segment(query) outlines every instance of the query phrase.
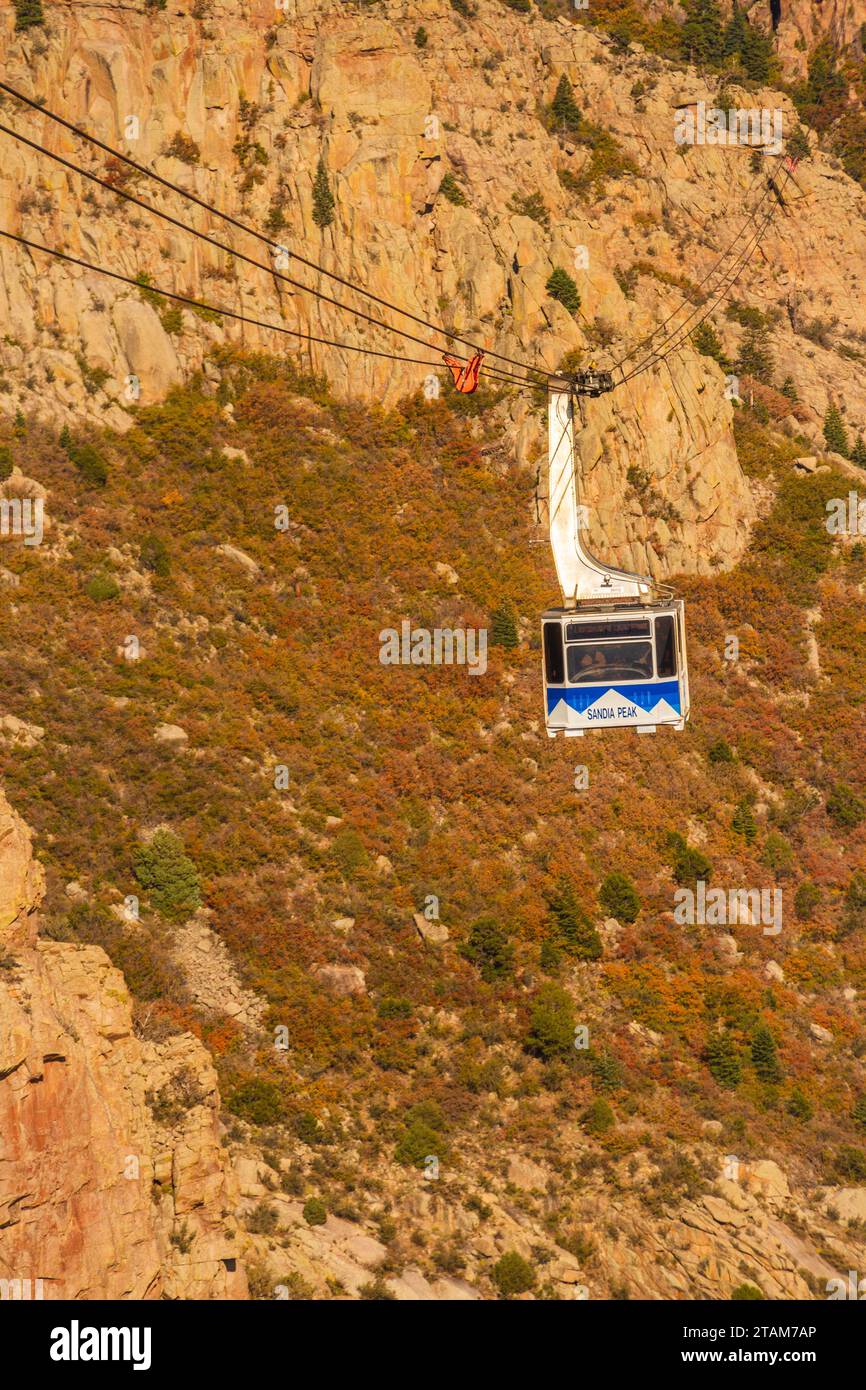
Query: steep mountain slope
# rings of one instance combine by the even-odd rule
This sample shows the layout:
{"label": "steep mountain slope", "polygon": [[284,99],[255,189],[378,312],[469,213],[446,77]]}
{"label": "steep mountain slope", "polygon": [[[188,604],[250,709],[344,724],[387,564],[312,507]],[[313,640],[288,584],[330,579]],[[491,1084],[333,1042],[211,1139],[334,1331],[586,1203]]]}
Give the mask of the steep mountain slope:
{"label": "steep mountain slope", "polygon": [[[685,735],[550,744],[541,725],[536,620],[554,584],[546,548],[530,547],[532,479],[508,457],[482,411],[467,420],[419,397],[391,416],[333,402],[322,386],[264,358],[221,360],[222,398],[191,389],[141,413],[133,431],[94,442],[108,480],[89,483],[43,426],[25,426],[5,444],[47,488],[50,545],[8,547],[2,671],[10,715],[1,772],[11,798],[34,827],[48,882],[43,951],[105,948],[133,992],[138,1045],[163,1047],[191,1029],[216,1059],[228,1122],[222,1134],[240,1194],[238,1251],[258,1292],[450,1297],[492,1292],[491,1270],[503,1253],[522,1254],[549,1295],[724,1296],[745,1280],[778,1297],[821,1290],[833,1271],[859,1267],[865,1159],[860,1135],[864,967],[862,755],[863,548],[827,534],[823,504],[849,485],[832,467],[808,477],[791,470],[790,452],[744,408],[737,415],[743,454],[778,494],[745,562],[728,576],[689,583],[695,715]],[[462,667],[381,665],[384,628],[485,626],[512,641],[507,602],[515,604],[519,646],[493,647],[483,675]],[[722,888],[780,890],[782,912],[749,925],[681,925],[674,912],[677,886],[700,874]],[[575,1025],[588,1027],[589,1050],[575,1050]],[[740,660],[725,660],[731,634],[740,637]],[[769,1029],[772,1065],[756,1039]]]}
{"label": "steep mountain slope", "polygon": [[[866,956],[862,542],[827,531],[827,509],[863,476],[822,429],[832,401],[852,441],[864,419],[861,188],[813,140],[796,176],[805,198],[774,221],[709,339],[588,407],[580,442],[599,551],[678,578],[689,600],[694,717],[685,734],[551,743],[542,723],[537,620],[556,588],[537,508],[544,418],[534,398],[423,396],[424,372],[310,347],[295,366],[280,340],[195,315],[1,244],[3,495],[45,499],[44,544],[2,538],[0,782],[33,833],[46,892],[38,941],[29,916],[43,889],[15,812],[2,821],[0,1097],[16,1146],[1,1152],[0,1270],[51,1280],[55,1296],[141,1295],[292,1297],[726,1297],[746,1283],[769,1297],[826,1296],[829,1278],[863,1266],[866,1181],[863,1022]],[[748,151],[675,146],[674,106],[717,91],[721,77],[681,67],[615,32],[629,6],[596,6],[595,20],[483,0],[471,5],[196,6],[194,11],[50,8],[47,26],[3,35],[8,74],[116,144],[127,114],[141,114],[134,154],[409,307],[551,367],[567,352],[619,356],[695,289],[742,222],[756,178]],[[2,171],[14,230],[183,291],[269,318],[361,342],[388,341],[147,221],[10,145]],[[384,632],[410,627],[490,630],[487,668],[382,664]],[[681,920],[676,894],[697,882],[769,895],[763,920]],[[583,113],[572,136],[551,128],[549,107],[564,74]],[[582,309],[571,315],[545,288],[554,267],[571,267]],[[313,221],[313,186],[321,154],[336,208],[333,223]],[[67,1202],[83,1191],[97,1224],[75,1250]],[[83,1104],[89,1141],[64,1171],[69,1115]],[[733,100],[792,109],[793,98],[727,81]],[[646,42],[670,44],[671,6],[654,5]],[[47,140],[50,127],[6,100],[2,118]],[[106,1259],[115,1217],[133,1236]],[[118,1170],[130,1151],[142,1157],[134,1186]],[[139,407],[122,395],[129,371],[142,378]],[[737,366],[742,402],[725,399],[725,375]],[[38,1201],[19,1200],[37,1158]],[[440,114],[438,142],[424,139],[425,116]]]}

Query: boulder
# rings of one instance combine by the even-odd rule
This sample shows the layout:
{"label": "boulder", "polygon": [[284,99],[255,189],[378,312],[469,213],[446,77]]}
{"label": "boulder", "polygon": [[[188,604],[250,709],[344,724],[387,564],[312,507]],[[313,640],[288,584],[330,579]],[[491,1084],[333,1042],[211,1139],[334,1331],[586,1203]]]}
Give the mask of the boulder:
{"label": "boulder", "polygon": [[188,741],[188,733],[178,725],[170,724],[159,724],[155,730],[153,736],[155,741],[165,744],[179,746],[185,745]]}
{"label": "boulder", "polygon": [[364,972],[358,966],[331,963],[315,966],[312,973],[319,982],[334,995],[341,997],[366,994],[367,990]]}
{"label": "boulder", "polygon": [[449,940],[449,930],[444,924],[437,920],[428,920],[423,913],[415,913],[412,920],[419,934],[424,942],[438,946],[443,944]]}

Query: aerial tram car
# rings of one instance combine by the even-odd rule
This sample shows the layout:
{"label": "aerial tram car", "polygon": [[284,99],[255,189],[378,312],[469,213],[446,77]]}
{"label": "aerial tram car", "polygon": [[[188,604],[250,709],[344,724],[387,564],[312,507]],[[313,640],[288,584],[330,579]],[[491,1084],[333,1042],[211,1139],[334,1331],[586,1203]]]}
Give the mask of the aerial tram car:
{"label": "aerial tram car", "polygon": [[[639,733],[654,733],[660,725],[682,730],[689,715],[689,688],[685,636],[684,603],[650,579],[603,565],[585,550],[582,537],[585,508],[580,507],[575,462],[574,433],[574,387],[549,391],[549,487],[550,537],[563,603],[542,614],[544,704],[547,735],[582,736],[587,730],[633,728]],[[582,382],[582,394],[598,395],[611,388],[605,381]]]}

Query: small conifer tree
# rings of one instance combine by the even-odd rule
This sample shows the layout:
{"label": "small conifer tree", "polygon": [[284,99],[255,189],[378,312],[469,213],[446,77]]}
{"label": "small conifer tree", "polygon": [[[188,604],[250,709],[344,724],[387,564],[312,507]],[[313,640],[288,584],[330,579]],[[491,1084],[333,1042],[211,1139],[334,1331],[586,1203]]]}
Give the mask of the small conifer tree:
{"label": "small conifer tree", "polygon": [[323,158],[320,156],[313,187],[313,218],[317,225],[323,229],[334,221],[335,202],[331,190]]}

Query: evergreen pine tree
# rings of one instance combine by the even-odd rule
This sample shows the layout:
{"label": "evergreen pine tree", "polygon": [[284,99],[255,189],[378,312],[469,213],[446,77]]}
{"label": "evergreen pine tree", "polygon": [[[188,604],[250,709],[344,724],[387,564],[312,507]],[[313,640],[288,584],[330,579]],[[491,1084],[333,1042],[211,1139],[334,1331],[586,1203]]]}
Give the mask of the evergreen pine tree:
{"label": "evergreen pine tree", "polygon": [[792,132],[786,143],[786,153],[797,159],[808,158],[810,151],[810,147],[808,137],[802,125],[798,124]]}
{"label": "evergreen pine tree", "polygon": [[139,849],[135,857],[134,870],[137,880],[150,895],[153,906],[167,919],[178,921],[190,916],[201,904],[200,881],[194,862],[184,853],[183,845],[179,838],[169,830],[157,830],[149,842]]}
{"label": "evergreen pine tree", "polygon": [[317,225],[322,229],[334,221],[335,202],[331,191],[323,159],[320,155],[313,187],[313,218]]}
{"label": "evergreen pine tree", "polygon": [[736,365],[738,373],[751,376],[765,384],[771,384],[774,372],[774,362],[766,328],[749,328],[741,346]]}
{"label": "evergreen pine tree", "polygon": [[714,326],[708,318],[699,324],[692,335],[692,342],[697,351],[716,360],[721,365],[727,365],[722,343]]}
{"label": "evergreen pine tree", "polygon": [[847,434],[841,414],[836,405],[832,403],[828,407],[824,419],[823,431],[825,440],[829,449],[847,458],[849,448]]}
{"label": "evergreen pine tree", "polygon": [[554,127],[559,130],[575,130],[581,122],[582,116],[574,98],[572,85],[564,73],[560,78],[550,110],[553,118]]}
{"label": "evergreen pine tree", "polygon": [[714,65],[718,63],[722,55],[723,37],[721,14],[718,0],[684,0],[686,12],[686,19],[682,29],[682,44],[684,56],[691,61],[701,64]]}
{"label": "evergreen pine tree", "polygon": [[602,953],[601,939],[591,920],[579,903],[573,884],[567,877],[561,877],[555,891],[549,900],[549,925],[551,939],[554,945],[568,954],[581,959],[598,959]]}
{"label": "evergreen pine tree", "polygon": [[776,1044],[771,1032],[765,1025],[761,1025],[756,1031],[752,1040],[751,1049],[752,1061],[757,1075],[761,1080],[775,1084],[781,1081],[783,1073],[778,1059]]}
{"label": "evergreen pine tree", "polygon": [[757,82],[765,82],[769,76],[772,51],[772,39],[746,22],[740,53],[745,70],[749,78]]}
{"label": "evergreen pine tree", "polygon": [[551,274],[546,283],[546,289],[549,295],[562,304],[570,314],[574,314],[580,309],[581,299],[576,283],[562,267],[556,267]]}
{"label": "evergreen pine tree", "polygon": [[808,68],[806,120],[820,133],[827,129],[842,111],[847,101],[848,83],[843,73],[837,67],[835,51],[831,40],[825,39],[820,42],[811,55]]}
{"label": "evergreen pine tree", "polygon": [[866,445],[861,434],[858,435],[850,454],[851,460],[862,468],[866,468]]}
{"label": "evergreen pine tree", "polygon": [[725,28],[722,43],[722,56],[727,57],[741,54],[745,32],[747,27],[747,22],[736,0],[734,0],[732,15]]}
{"label": "evergreen pine tree", "polygon": [[742,799],[737,806],[732,821],[732,827],[735,832],[740,835],[749,843],[754,840],[757,833],[757,827],[753,813],[748,802]]}
{"label": "evergreen pine tree", "polygon": [[866,1092],[857,1097],[852,1110],[852,1117],[859,1126],[866,1129]]}
{"label": "evergreen pine tree", "polygon": [[795,382],[789,374],[785,379],[780,389],[781,393],[794,402],[799,402],[799,397]]}
{"label": "evergreen pine tree", "polygon": [[491,616],[491,645],[498,646],[508,650],[514,650],[519,645],[519,636],[516,613],[510,602],[504,602],[495,609]]}
{"label": "evergreen pine tree", "polygon": [[706,1060],[711,1074],[718,1084],[729,1089],[735,1088],[741,1080],[741,1065],[738,1050],[732,1037],[728,1034],[714,1034],[708,1041],[706,1051]]}

